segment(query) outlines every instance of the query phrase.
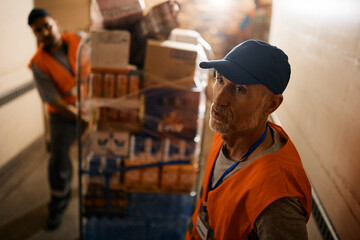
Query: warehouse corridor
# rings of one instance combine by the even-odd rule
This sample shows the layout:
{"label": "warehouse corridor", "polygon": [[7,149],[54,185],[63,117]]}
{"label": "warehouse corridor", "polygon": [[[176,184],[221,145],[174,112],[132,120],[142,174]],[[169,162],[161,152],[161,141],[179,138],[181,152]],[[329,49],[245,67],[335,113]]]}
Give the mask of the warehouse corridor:
{"label": "warehouse corridor", "polygon": [[[110,222],[110,228],[125,229],[126,236],[140,225],[143,234],[152,228],[157,240],[173,230],[180,239],[186,224],[177,229],[175,224],[160,223],[170,211],[173,219],[191,217],[181,215],[181,211],[171,205],[186,207],[186,197],[194,198],[195,178],[203,179],[204,169],[211,146],[213,133],[208,127],[208,116],[204,117],[212,98],[213,74],[200,69],[198,62],[207,59],[221,59],[233,47],[248,39],[264,40],[283,50],[287,54],[291,69],[291,75],[281,105],[275,112],[274,122],[283,127],[298,151],[312,190],[312,213],[307,225],[309,240],[360,240],[360,187],[358,177],[360,169],[360,123],[360,0],[315,0],[311,1],[293,0],[53,0],[0,1],[0,29],[3,34],[0,40],[0,175],[0,240],[84,240],[103,239],[99,228]],[[76,143],[71,150],[73,172],[71,201],[63,216],[61,226],[53,232],[45,230],[49,199],[48,162],[50,155],[45,144],[49,141],[48,115],[29,64],[39,45],[32,29],[28,24],[28,15],[33,8],[44,8],[56,19],[62,34],[81,31],[89,36],[83,55],[76,60],[82,74],[72,74],[72,84],[82,77],[80,89],[84,102],[90,106],[84,111],[91,120],[92,146],[88,145],[82,159],[83,165],[79,171]],[[139,195],[173,195],[158,204],[166,203],[166,208],[152,208],[151,204],[144,204],[150,213],[144,218],[143,209],[138,211],[136,204],[144,200],[148,203],[156,200]],[[168,134],[172,139],[159,139],[157,135],[146,135],[157,131]],[[124,172],[129,169],[136,169],[138,175],[132,178]],[[188,131],[178,131],[181,121],[189,126]],[[81,239],[81,230],[97,228]],[[78,186],[78,173],[83,174],[85,180]],[[134,214],[134,219],[124,217],[126,210]],[[82,205],[80,208],[78,194],[82,188]],[[199,141],[200,131],[205,131],[203,142]],[[164,89],[158,92],[150,90],[154,86]],[[197,118],[201,115],[206,120],[204,124]],[[119,14],[118,19],[111,19],[112,14]],[[187,117],[191,110],[193,118]],[[113,236],[122,235],[114,231]]]}

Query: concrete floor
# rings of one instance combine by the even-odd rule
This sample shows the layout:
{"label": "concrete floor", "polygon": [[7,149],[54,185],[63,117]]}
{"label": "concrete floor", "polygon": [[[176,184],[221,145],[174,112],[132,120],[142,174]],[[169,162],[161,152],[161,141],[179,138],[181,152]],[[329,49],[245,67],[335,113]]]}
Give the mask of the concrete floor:
{"label": "concrete floor", "polygon": [[[79,239],[78,206],[78,197],[77,176],[74,174],[72,197],[68,207],[64,213],[62,222],[59,228],[54,231],[48,231],[44,230],[48,212],[47,205],[49,198],[49,187],[47,181],[47,159],[44,159],[25,179],[22,183],[15,188],[4,200],[0,202],[0,239],[7,240],[74,240]],[[73,163],[75,174],[77,171],[76,157]]]}

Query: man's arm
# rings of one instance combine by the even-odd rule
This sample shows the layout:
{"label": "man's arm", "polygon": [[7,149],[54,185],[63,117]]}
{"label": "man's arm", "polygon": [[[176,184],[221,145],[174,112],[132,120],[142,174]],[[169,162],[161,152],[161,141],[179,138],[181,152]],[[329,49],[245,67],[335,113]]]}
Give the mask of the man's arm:
{"label": "man's arm", "polygon": [[35,83],[42,101],[48,103],[56,101],[56,100],[61,98],[61,96],[56,87],[49,77],[44,73],[36,66],[32,63],[31,66],[34,78]]}
{"label": "man's arm", "polygon": [[[77,112],[77,108],[71,104],[67,104],[66,102],[62,100],[61,96],[56,87],[49,77],[33,64],[31,65],[34,77],[35,82],[41,98],[42,98],[43,102],[45,102],[51,105],[57,109],[58,109],[60,114],[69,119],[72,120],[76,121]],[[87,120],[82,117],[82,121],[87,125]]]}
{"label": "man's arm", "polygon": [[68,104],[63,100],[60,98],[50,102],[49,103],[49,104],[56,108],[62,116],[66,117],[67,119],[74,120],[75,122],[77,114],[77,109],[75,106]]}
{"label": "man's arm", "polygon": [[286,197],[277,200],[270,204],[257,218],[255,222],[253,233],[255,233],[258,238],[248,238],[250,239],[271,240],[276,239],[283,240],[307,240],[308,238],[307,230],[306,225],[306,214],[302,208],[300,202],[295,198],[290,198]]}

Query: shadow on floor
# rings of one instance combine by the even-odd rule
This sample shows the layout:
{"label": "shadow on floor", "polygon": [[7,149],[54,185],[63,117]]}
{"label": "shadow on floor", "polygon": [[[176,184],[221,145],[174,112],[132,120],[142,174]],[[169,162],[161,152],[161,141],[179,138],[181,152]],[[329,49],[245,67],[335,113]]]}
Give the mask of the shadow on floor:
{"label": "shadow on floor", "polygon": [[43,205],[20,217],[9,223],[5,225],[0,227],[0,239],[13,240],[23,240],[28,238],[33,235],[37,232],[44,229],[47,216],[48,212],[47,205]]}

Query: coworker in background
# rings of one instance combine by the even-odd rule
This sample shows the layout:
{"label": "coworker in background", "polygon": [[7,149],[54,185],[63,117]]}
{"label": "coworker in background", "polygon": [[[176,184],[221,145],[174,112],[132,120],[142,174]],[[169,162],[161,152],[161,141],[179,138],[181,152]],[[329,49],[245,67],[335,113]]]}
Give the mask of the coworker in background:
{"label": "coworker in background", "polygon": [[290,77],[290,67],[287,56],[282,50],[263,41],[248,40],[234,47],[222,60],[209,61],[200,63],[200,68],[216,68],[216,78],[213,88],[213,102],[211,106],[209,126],[215,133],[211,149],[209,154],[199,199],[186,235],[185,239],[215,239],[219,240],[246,239],[307,239],[306,223],[310,216],[312,199],[311,194],[311,187],[305,172],[299,155],[293,143],[281,127],[268,121],[269,114],[275,111],[283,101],[283,94]]}
{"label": "coworker in background", "polygon": [[[70,148],[76,137],[76,125],[77,109],[75,105],[76,101],[76,60],[77,50],[81,40],[80,35],[71,32],[63,34],[60,33],[57,23],[47,11],[42,9],[33,9],[28,16],[28,23],[36,37],[40,46],[30,61],[29,66],[32,70],[37,88],[42,99],[48,106],[50,126],[50,146],[51,156],[48,168],[48,174],[51,193],[51,199],[49,205],[49,216],[47,222],[47,228],[52,231],[59,226],[61,221],[61,216],[68,204],[71,194],[72,166],[69,154]],[[82,119],[85,126],[87,121]]]}

